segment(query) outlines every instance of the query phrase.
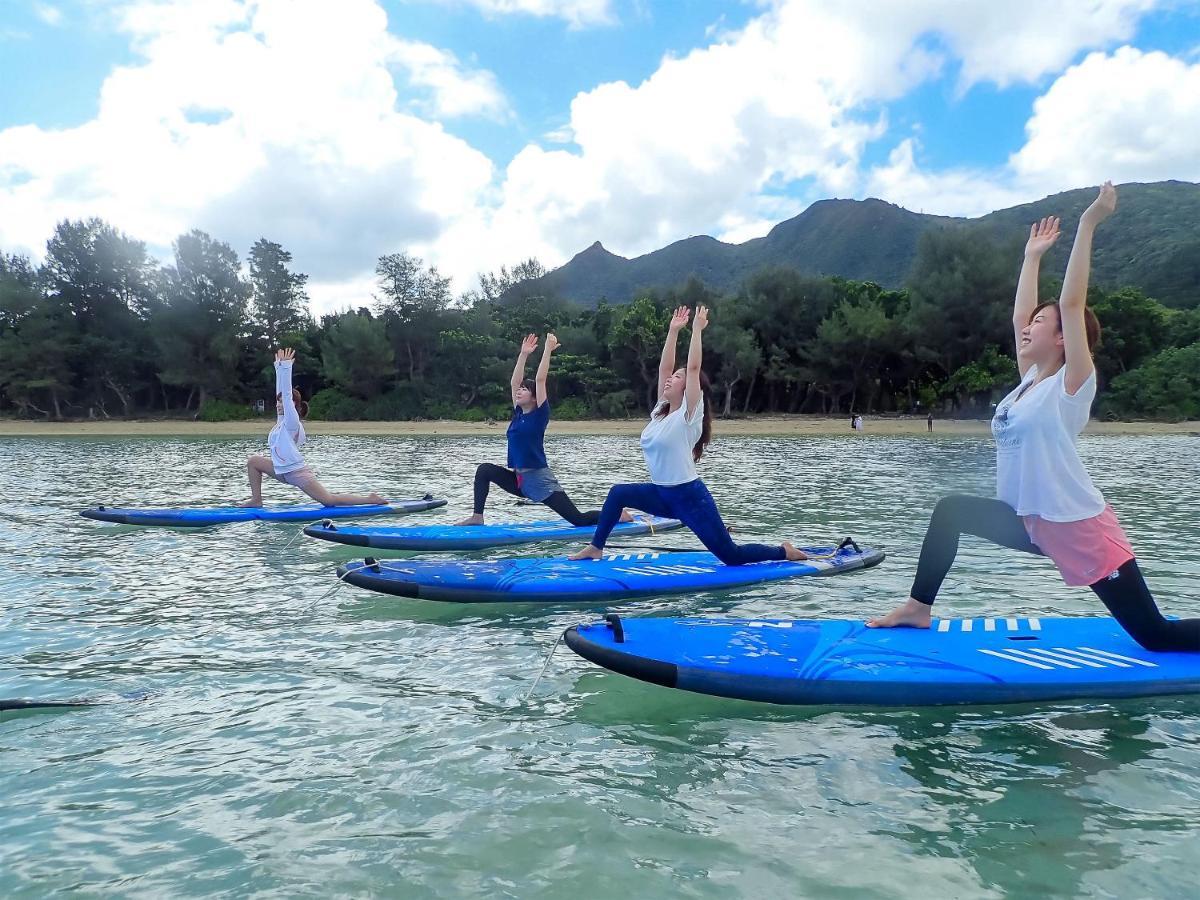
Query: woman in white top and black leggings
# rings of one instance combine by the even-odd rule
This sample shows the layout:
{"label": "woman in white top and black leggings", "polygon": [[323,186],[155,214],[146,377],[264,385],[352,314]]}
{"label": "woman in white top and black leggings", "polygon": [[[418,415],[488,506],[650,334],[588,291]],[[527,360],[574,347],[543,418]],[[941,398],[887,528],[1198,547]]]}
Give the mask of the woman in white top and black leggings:
{"label": "woman in white top and black leggings", "polygon": [[1069,586],[1090,586],[1125,630],[1148,651],[1200,651],[1200,619],[1168,620],[1161,615],[1144,580],[1123,529],[1082,465],[1074,441],[1087,423],[1097,386],[1092,351],[1099,337],[1100,325],[1086,304],[1093,230],[1115,210],[1116,192],[1108,182],[1080,221],[1058,302],[1037,303],[1039,260],[1059,237],[1059,219],[1050,217],[1032,226],[1017,289],[1013,320],[1021,382],[998,406],[991,425],[997,444],[997,499],[955,495],[939,500],[926,533],[909,600],[886,616],[867,622],[873,627],[930,627],[932,604],[956,554],[960,534],[972,534],[1014,550],[1050,557]]}
{"label": "woman in white top and black leggings", "polygon": [[324,506],[377,505],[387,502],[379,494],[355,495],[332,493],[318,481],[313,471],[305,462],[298,448],[307,441],[301,419],[307,412],[307,404],[301,399],[300,392],[292,387],[291,373],[295,357],[295,350],[288,348],[277,350],[275,360],[277,421],[268,438],[269,455],[254,455],[248,458],[247,471],[252,498],[237,505],[243,507],[261,507],[263,503],[261,489],[263,476],[268,475],[283,483],[297,488]]}
{"label": "woman in white top and black leggings", "polygon": [[679,519],[697,535],[708,550],[729,566],[769,560],[803,560],[807,556],[787,542],[775,546],[734,543],[704,482],[697,475],[696,464],[711,439],[711,410],[709,381],[702,371],[702,331],[707,325],[707,307],[698,306],[694,319],[686,369],[674,370],[678,333],[689,321],[689,309],[681,306],[674,311],[660,360],[658,385],[660,399],[640,440],[652,483],[614,485],[607,495],[592,542],[571,559],[599,559],[609,535],[627,506],[654,515]]}

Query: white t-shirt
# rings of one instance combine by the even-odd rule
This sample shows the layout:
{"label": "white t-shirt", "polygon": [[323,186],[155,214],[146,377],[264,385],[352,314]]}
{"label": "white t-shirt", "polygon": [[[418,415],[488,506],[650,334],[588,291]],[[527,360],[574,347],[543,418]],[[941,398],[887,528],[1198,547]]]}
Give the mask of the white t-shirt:
{"label": "white t-shirt", "polygon": [[[657,419],[653,417],[641,433],[640,441],[652,483],[662,486],[675,486],[696,480],[698,475],[692,451],[703,430],[704,399],[698,402],[690,418],[685,417],[687,405],[686,401],[674,412]],[[666,401],[661,399],[656,409],[661,408]]]}
{"label": "white t-shirt", "polygon": [[998,404],[991,428],[997,444],[997,498],[1013,507],[1019,516],[1035,515],[1052,522],[1079,521],[1101,515],[1106,501],[1091,480],[1079,457],[1075,441],[1088,422],[1091,405],[1096,393],[1096,376],[1094,371],[1073,396],[1065,391],[1065,367],[1036,385],[1037,367],[1032,365],[1020,385]]}
{"label": "white t-shirt", "polygon": [[282,395],[283,415],[277,417],[277,423],[270,433],[268,441],[273,468],[276,475],[286,474],[304,467],[305,462],[298,448],[306,442],[306,435],[292,396],[291,361],[275,361],[276,392]]}

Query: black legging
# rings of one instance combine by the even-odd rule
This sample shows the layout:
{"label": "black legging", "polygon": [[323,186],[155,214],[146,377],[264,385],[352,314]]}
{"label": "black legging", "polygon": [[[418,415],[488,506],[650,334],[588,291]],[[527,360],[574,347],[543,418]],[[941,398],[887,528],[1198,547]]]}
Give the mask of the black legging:
{"label": "black legging", "polygon": [[[971,534],[1000,545],[1031,554],[1045,555],[1030,541],[1023,522],[1012,507],[998,500],[962,495],[951,495],[940,500],[935,508],[925,536],[911,593],[913,599],[931,606],[956,555],[960,534]],[[1112,615],[1141,646],[1150,651],[1200,651],[1200,619],[1166,620],[1158,609],[1135,559],[1130,559],[1113,574],[1090,585]]]}
{"label": "black legging", "polygon": [[[523,496],[519,489],[515,471],[488,462],[478,466],[474,479],[474,513],[482,516],[492,482],[509,493],[519,497]],[[564,491],[557,491],[550,494],[542,503],[550,508],[574,526],[596,526],[600,517],[600,510],[580,512]]]}

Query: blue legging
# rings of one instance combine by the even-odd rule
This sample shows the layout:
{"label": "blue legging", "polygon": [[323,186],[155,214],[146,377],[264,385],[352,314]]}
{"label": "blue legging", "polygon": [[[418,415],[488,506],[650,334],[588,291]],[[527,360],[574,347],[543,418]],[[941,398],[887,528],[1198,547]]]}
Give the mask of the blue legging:
{"label": "blue legging", "polygon": [[736,544],[732,540],[710,493],[700,478],[681,485],[666,487],[650,484],[617,484],[610,489],[602,509],[596,531],[591,544],[602,550],[612,530],[619,520],[622,509],[629,507],[652,515],[677,519],[694,532],[708,550],[726,565],[742,565],[755,562],[787,559],[784,547],[759,544]]}

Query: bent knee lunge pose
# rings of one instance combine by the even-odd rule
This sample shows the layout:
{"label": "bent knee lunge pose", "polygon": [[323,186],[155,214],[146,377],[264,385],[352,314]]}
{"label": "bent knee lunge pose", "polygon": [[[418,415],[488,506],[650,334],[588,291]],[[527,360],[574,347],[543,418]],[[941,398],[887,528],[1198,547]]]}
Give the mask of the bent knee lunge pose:
{"label": "bent knee lunge pose", "polygon": [[694,316],[686,368],[675,370],[676,347],[679,331],[688,324],[689,310],[681,306],[674,311],[660,359],[658,386],[660,399],[639,439],[651,477],[650,484],[618,484],[609,489],[592,542],[571,559],[600,559],[604,546],[624,506],[638,509],[651,514],[679,519],[698,536],[707,549],[729,566],[769,560],[803,560],[807,556],[787,542],[775,546],[734,543],[704,482],[698,476],[696,465],[711,438],[710,384],[702,369],[702,332],[707,325],[707,308],[699,305]]}
{"label": "bent knee lunge pose", "polygon": [[247,471],[251,492],[251,500],[237,504],[243,507],[259,507],[263,505],[261,489],[264,474],[297,488],[324,506],[337,506],[379,504],[386,502],[379,494],[356,495],[332,493],[318,481],[313,471],[304,461],[299,449],[307,440],[301,419],[307,414],[307,404],[301,399],[300,392],[292,387],[291,376],[295,353],[292,349],[277,350],[275,360],[277,421],[268,438],[269,455],[252,455],[247,462]]}
{"label": "bent knee lunge pose", "polygon": [[891,613],[867,623],[874,627],[929,627],[933,602],[955,557],[960,534],[972,534],[1012,549],[1050,557],[1069,586],[1090,586],[1118,622],[1146,650],[1200,651],[1200,619],[1167,621],[1159,611],[1141,573],[1131,546],[1113,511],[1092,482],[1078,455],[1074,441],[1087,423],[1097,386],[1092,351],[1099,337],[1099,324],[1086,304],[1093,230],[1115,210],[1116,193],[1108,182],[1081,218],[1058,302],[1037,303],[1038,271],[1041,257],[1059,237],[1059,219],[1046,218],[1032,227],[1017,288],[1013,320],[1021,383],[998,405],[991,425],[997,446],[997,500],[957,495],[944,498],[936,506],[925,536],[909,600]]}
{"label": "bent knee lunge pose", "polygon": [[[534,381],[524,377],[528,357],[538,347],[537,335],[529,334],[522,343],[510,384],[513,407],[512,417],[507,432],[507,468],[489,463],[480,464],[475,472],[473,514],[457,523],[461,525],[483,525],[487,499],[492,483],[511,494],[545,504],[574,526],[594,526],[600,519],[600,511],[581,512],[560,486],[549,467],[544,448],[544,435],[549,423],[551,410],[547,390],[547,381],[552,352],[560,346],[554,334],[548,333]],[[631,517],[623,514],[623,520],[630,521]]]}

